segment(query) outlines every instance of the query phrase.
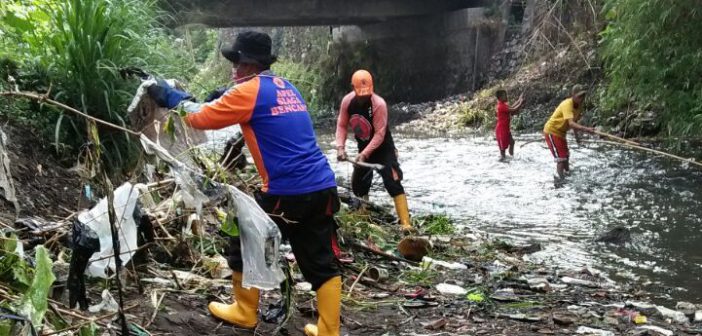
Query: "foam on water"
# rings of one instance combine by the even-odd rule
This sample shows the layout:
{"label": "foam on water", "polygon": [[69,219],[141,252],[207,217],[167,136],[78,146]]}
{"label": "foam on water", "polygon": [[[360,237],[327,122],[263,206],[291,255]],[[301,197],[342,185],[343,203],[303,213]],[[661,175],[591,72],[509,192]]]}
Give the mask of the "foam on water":
{"label": "foam on water", "polygon": [[[687,300],[702,301],[702,289],[698,284],[702,277],[702,207],[702,172],[685,164],[616,147],[591,144],[584,148],[571,147],[571,165],[573,172],[561,189],[554,186],[555,165],[543,140],[521,146],[525,141],[541,139],[540,133],[518,137],[515,158],[499,163],[497,146],[491,136],[448,139],[444,138],[425,138],[399,134],[395,136],[411,210],[415,213],[444,212],[455,218],[463,225],[515,241],[536,241],[544,244],[544,250],[531,256],[532,260],[572,267],[593,265],[619,272],[632,272],[642,280],[661,283],[670,288],[683,287],[691,290],[684,294]],[[596,235],[618,226],[630,227],[634,233],[632,242],[620,247],[594,243]],[[338,176],[350,181],[352,166],[346,163],[336,163],[331,136],[322,136],[320,142],[327,153]],[[371,200],[383,204],[392,204],[383,188],[380,178],[376,175]],[[346,148],[356,148],[350,140]]]}

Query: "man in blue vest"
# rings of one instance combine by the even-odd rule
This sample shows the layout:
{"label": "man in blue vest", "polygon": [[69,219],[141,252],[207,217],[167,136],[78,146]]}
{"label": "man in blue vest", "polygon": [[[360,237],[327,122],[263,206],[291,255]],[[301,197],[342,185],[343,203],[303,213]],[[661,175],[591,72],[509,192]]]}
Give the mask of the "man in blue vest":
{"label": "man in blue vest", "polygon": [[[340,325],[341,276],[332,251],[331,242],[335,226],[333,215],[340,208],[334,175],[326,158],[318,146],[306,104],[299,92],[290,82],[273,74],[269,68],[276,59],[271,53],[271,38],[266,34],[248,31],[238,35],[232,47],[223,49],[222,55],[233,63],[233,79],[237,84],[217,99],[200,107],[198,112],[188,115],[184,121],[195,129],[220,129],[236,124],[240,125],[248,148],[263,182],[262,188],[254,197],[266,213],[277,215],[272,217],[290,243],[302,274],[317,292],[319,317],[316,325],[310,324],[304,327],[307,336],[338,336]],[[218,318],[244,328],[255,328],[258,322],[259,289],[242,287],[242,261],[239,241],[235,239],[230,248],[229,264],[234,272],[232,279],[234,304],[211,302],[208,307],[211,313]],[[162,106],[173,108],[179,103],[179,99],[167,99],[176,95],[166,87]]]}

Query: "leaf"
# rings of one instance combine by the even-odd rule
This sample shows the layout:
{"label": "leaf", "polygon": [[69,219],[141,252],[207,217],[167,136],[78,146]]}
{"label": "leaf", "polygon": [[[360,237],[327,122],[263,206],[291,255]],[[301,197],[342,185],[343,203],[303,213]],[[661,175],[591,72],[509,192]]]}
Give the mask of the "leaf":
{"label": "leaf", "polygon": [[2,319],[4,320],[0,320],[0,335],[11,335],[12,328],[14,324],[14,321],[7,319]]}
{"label": "leaf", "polygon": [[98,329],[94,322],[92,322],[88,325],[84,325],[86,326],[81,327],[78,335],[81,336],[96,336],[98,333]]}
{"label": "leaf", "polygon": [[172,138],[170,139],[175,139],[175,133],[174,118],[172,114],[171,113],[164,124],[163,128],[163,132],[168,135]]}
{"label": "leaf", "polygon": [[29,287],[32,281],[32,276],[30,267],[27,264],[17,253],[17,247],[18,241],[16,235],[10,235],[10,237],[2,239],[2,250],[0,254],[0,275],[4,279],[10,281],[14,289],[24,290]]}
{"label": "leaf", "polygon": [[31,22],[27,19],[18,17],[14,12],[8,12],[2,19],[2,21],[11,27],[15,29],[17,33],[21,34],[25,32],[31,31],[34,27]]}
{"label": "leaf", "polygon": [[475,291],[475,292],[468,293],[466,297],[467,300],[474,303],[480,303],[484,301],[485,299],[485,297],[483,293],[479,291]]}
{"label": "leaf", "polygon": [[239,237],[240,233],[239,232],[238,222],[237,218],[233,212],[229,211],[224,218],[220,230],[225,233],[232,237]]}
{"label": "leaf", "polygon": [[52,262],[49,256],[48,252],[44,246],[40,245],[35,248],[35,255],[36,263],[35,274],[30,287],[24,294],[17,305],[19,314],[28,318],[35,327],[40,327],[48,306],[48,297],[49,291],[55,279],[52,269]]}

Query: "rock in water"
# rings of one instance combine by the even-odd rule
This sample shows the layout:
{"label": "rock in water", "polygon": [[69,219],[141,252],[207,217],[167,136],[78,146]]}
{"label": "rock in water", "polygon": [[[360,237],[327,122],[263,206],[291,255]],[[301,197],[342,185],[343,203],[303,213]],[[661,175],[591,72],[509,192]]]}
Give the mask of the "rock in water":
{"label": "rock in water", "polygon": [[598,242],[602,242],[611,244],[622,245],[626,243],[631,241],[631,232],[628,228],[622,227],[615,227],[615,228],[599,236],[596,240]]}

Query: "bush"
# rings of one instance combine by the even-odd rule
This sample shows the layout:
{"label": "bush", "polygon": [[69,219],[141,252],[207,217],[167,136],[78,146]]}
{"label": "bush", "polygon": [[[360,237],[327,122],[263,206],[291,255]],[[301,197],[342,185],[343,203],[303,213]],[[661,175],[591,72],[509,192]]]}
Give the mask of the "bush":
{"label": "bush", "polygon": [[614,111],[631,104],[640,109],[654,110],[659,113],[668,133],[676,135],[702,134],[702,69],[699,65],[702,61],[702,7],[697,0],[666,1],[662,0],[606,0],[604,9],[608,25],[601,34],[602,54],[604,60],[608,85],[603,94],[602,101],[607,109]]}
{"label": "bush", "polygon": [[[33,69],[22,81],[23,90],[46,91],[46,82],[52,86],[51,97],[77,108],[93,116],[116,124],[127,125],[126,108],[139,84],[137,80],[122,77],[119,70],[129,67],[141,68],[152,73],[166,73],[180,77],[194,72],[195,66],[183,50],[183,40],[168,34],[158,23],[158,14],[154,0],[139,1],[135,0],[112,1],[108,0],[36,0],[32,1],[11,1],[2,5],[2,23],[9,31],[2,37],[4,46],[14,43],[17,47],[4,53],[20,63],[20,68]],[[64,142],[76,148],[89,141],[85,120],[59,111],[46,109],[30,112],[50,120],[53,125],[44,125],[44,129],[53,129],[56,143]],[[128,168],[135,158],[138,149],[125,134],[109,129],[100,128],[102,151],[108,167]],[[35,83],[29,80],[32,76],[42,74],[44,83]]]}
{"label": "bush", "polygon": [[284,78],[291,82],[300,92],[307,103],[308,109],[313,118],[324,116],[324,111],[328,110],[329,104],[324,104],[321,100],[317,89],[321,84],[321,78],[319,70],[311,66],[283,59],[272,65],[272,69],[275,74]]}

